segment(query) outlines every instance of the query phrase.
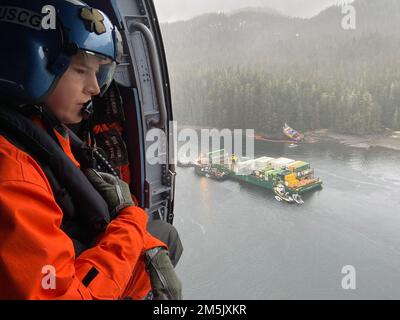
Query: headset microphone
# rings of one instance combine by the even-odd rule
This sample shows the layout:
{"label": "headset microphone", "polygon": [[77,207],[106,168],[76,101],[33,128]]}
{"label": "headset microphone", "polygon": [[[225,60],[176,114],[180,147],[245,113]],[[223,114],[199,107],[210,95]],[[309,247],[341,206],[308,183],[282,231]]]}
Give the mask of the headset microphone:
{"label": "headset microphone", "polygon": [[89,100],[84,106],[84,107],[81,112],[84,120],[88,120],[91,116],[93,113],[93,104],[92,100]]}

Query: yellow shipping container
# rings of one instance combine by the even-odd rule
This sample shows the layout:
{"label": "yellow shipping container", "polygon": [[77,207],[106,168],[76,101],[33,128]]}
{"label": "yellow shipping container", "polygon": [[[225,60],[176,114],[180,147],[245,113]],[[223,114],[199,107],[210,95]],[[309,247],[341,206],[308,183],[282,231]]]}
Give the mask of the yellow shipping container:
{"label": "yellow shipping container", "polygon": [[288,181],[288,185],[291,187],[296,186],[298,185],[300,181],[298,179],[294,179],[290,181]]}
{"label": "yellow shipping container", "polygon": [[301,161],[297,161],[293,163],[291,163],[288,167],[288,169],[292,171],[296,168],[297,168],[306,164],[305,162]]}
{"label": "yellow shipping container", "polygon": [[295,179],[296,177],[297,176],[293,173],[285,176],[285,181],[289,181]]}
{"label": "yellow shipping container", "polygon": [[301,164],[301,161],[296,161],[288,165],[288,169],[290,169],[296,167],[296,164],[297,166],[300,162]]}

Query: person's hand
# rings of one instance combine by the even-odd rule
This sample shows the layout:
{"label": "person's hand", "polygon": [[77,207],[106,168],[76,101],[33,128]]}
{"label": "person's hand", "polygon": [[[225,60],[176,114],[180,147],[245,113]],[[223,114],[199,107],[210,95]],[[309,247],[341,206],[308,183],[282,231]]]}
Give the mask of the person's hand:
{"label": "person's hand", "polygon": [[86,175],[89,180],[106,201],[108,205],[110,212],[111,219],[114,219],[122,209],[134,205],[128,184],[117,177],[110,174],[106,173],[99,172],[93,169],[88,169],[84,171]]}
{"label": "person's hand", "polygon": [[154,300],[182,300],[182,284],[177,276],[166,249],[162,247],[156,247],[145,252],[146,262],[147,269],[149,273]]}

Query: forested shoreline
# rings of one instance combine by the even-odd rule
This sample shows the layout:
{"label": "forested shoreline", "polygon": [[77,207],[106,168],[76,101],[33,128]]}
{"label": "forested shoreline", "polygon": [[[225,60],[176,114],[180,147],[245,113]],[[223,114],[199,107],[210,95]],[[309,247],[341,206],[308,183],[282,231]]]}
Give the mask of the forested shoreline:
{"label": "forested shoreline", "polygon": [[382,132],[384,128],[400,130],[400,81],[394,80],[395,76],[384,75],[385,80],[379,81],[380,77],[374,79],[379,82],[361,82],[351,85],[339,79],[327,83],[310,79],[306,80],[289,77],[276,76],[265,71],[257,71],[238,67],[219,69],[188,69],[174,74],[172,86],[180,88],[173,97],[175,111],[178,121],[188,124],[196,125],[213,126],[220,128],[253,128],[258,132],[280,133],[283,123],[287,122],[300,130],[304,131],[328,128],[340,133],[361,134]]}
{"label": "forested shoreline", "polygon": [[394,0],[357,0],[353,5],[357,8],[358,26],[356,31],[345,31],[340,28],[341,13],[339,8],[333,7],[311,19],[299,19],[259,12],[244,12],[229,16],[223,14],[207,15],[188,21],[164,25],[163,30],[169,62],[173,103],[175,118],[183,124],[222,128],[253,128],[260,133],[279,133],[285,121],[300,131],[315,130],[325,128],[340,133],[361,135],[382,132],[387,128],[400,131],[400,25],[399,21],[400,5]]}

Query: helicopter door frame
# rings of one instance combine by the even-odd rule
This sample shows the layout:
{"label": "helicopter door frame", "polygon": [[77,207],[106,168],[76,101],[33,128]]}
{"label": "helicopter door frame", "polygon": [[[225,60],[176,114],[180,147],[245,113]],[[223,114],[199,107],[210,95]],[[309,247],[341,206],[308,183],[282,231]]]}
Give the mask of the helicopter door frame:
{"label": "helicopter door frame", "polygon": [[[117,68],[114,79],[118,85],[123,101],[126,121],[124,127],[125,139],[128,149],[132,181],[131,190],[139,202],[140,207],[144,208],[149,214],[149,219],[159,219],[164,220],[172,224],[174,217],[175,169],[174,148],[174,139],[170,139],[173,133],[169,125],[173,120],[169,77],[162,37],[153,1],[149,0],[90,0],[86,2],[105,12],[119,29],[123,39],[124,54]],[[156,142],[158,147],[156,158],[163,161],[146,161],[150,158],[146,154]],[[157,140],[154,133],[158,133]]]}

